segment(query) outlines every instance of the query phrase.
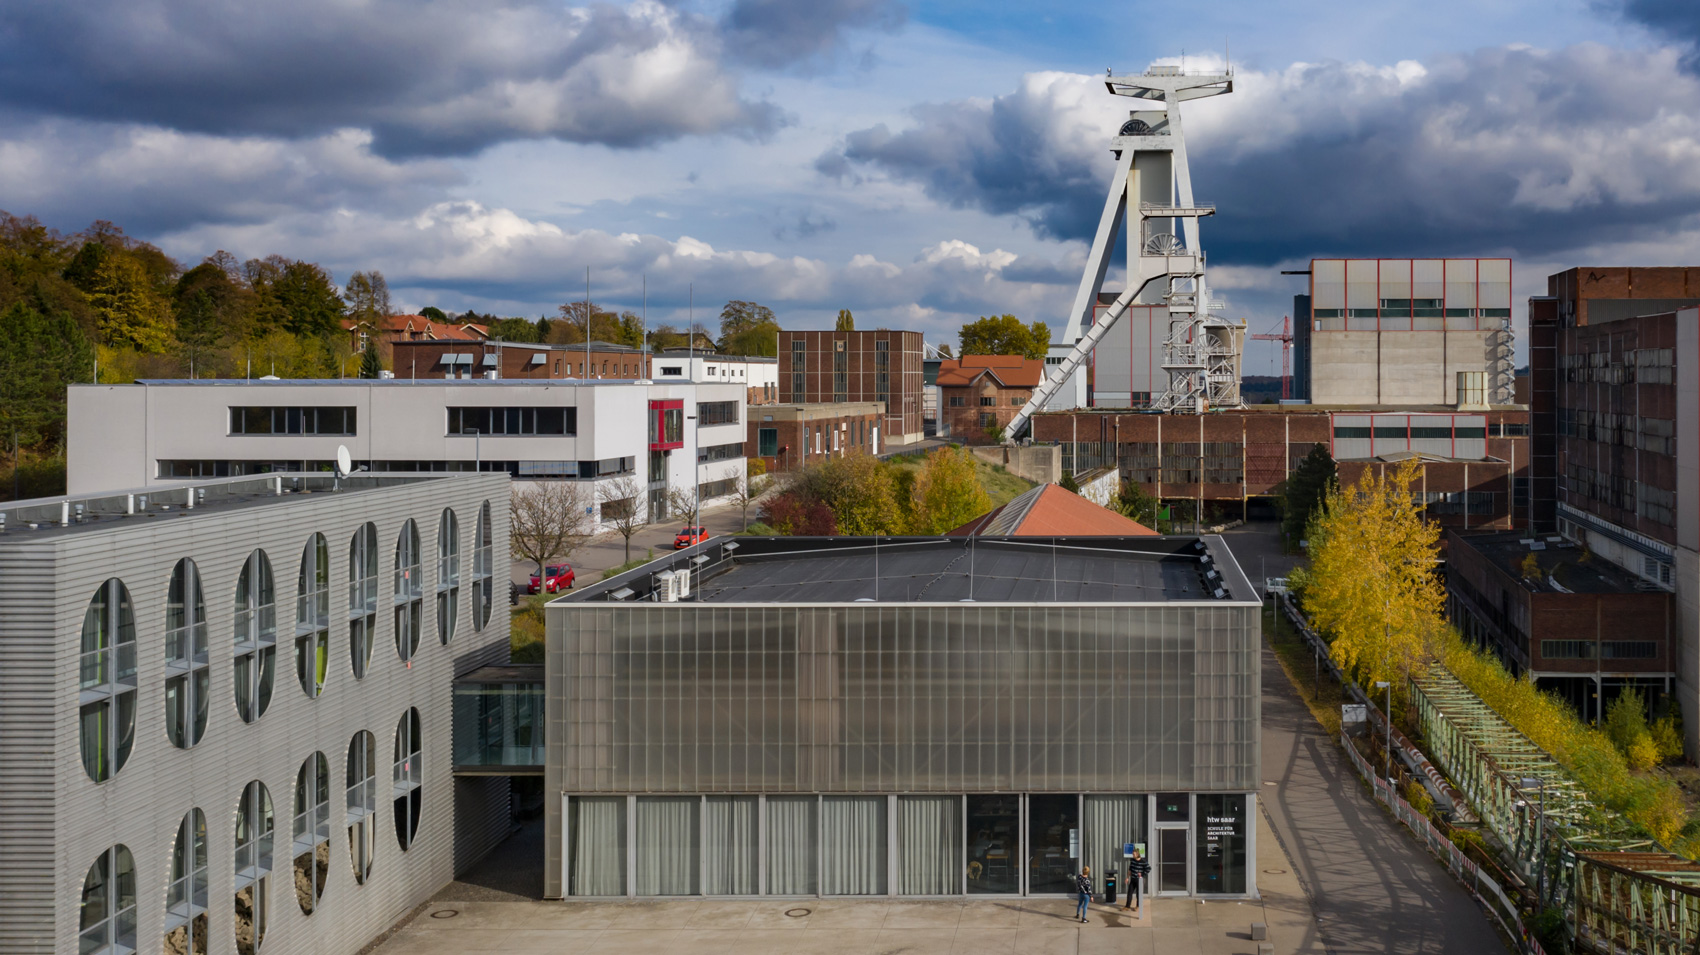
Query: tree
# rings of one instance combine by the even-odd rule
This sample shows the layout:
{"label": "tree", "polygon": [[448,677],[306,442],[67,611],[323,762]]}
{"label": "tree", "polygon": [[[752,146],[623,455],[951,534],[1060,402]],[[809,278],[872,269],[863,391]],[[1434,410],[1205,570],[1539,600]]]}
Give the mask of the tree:
{"label": "tree", "polygon": [[329,274],[316,264],[286,259],[280,256],[270,256],[263,260],[250,260],[244,264],[244,270],[257,297],[258,334],[277,328],[293,336],[325,336],[342,333],[343,301]]}
{"label": "tree", "polygon": [[722,309],[720,320],[721,337],[715,345],[722,354],[769,357],[777,357],[777,341],[780,327],[772,310],[757,303],[733,300]]}
{"label": "tree", "polygon": [[805,469],[797,477],[794,486],[799,493],[824,505],[833,513],[838,533],[857,536],[891,533],[901,529],[901,514],[897,506],[890,466],[870,455],[859,451],[836,457],[830,457]]}
{"label": "tree", "polygon": [[491,338],[505,342],[534,343],[544,340],[539,336],[539,324],[523,318],[501,318],[487,326]]}
{"label": "tree", "polygon": [[12,431],[16,429],[20,446],[50,448],[62,446],[68,383],[90,380],[95,351],[68,312],[45,315],[19,301],[0,313],[0,326],[7,330],[8,346],[0,351],[0,440],[9,454]]}
{"label": "tree", "polygon": [[218,311],[210,294],[204,289],[197,289],[177,304],[173,333],[175,338],[188,352],[190,377],[195,378],[196,360],[201,352],[217,343],[223,336],[223,330],[219,321]]}
{"label": "tree", "polygon": [[1018,355],[1031,359],[1043,359],[1048,351],[1051,333],[1047,324],[1037,321],[1024,326],[1014,315],[984,317],[962,326],[960,337],[961,355]]}
{"label": "tree", "polygon": [[348,319],[378,327],[384,318],[392,314],[390,297],[386,281],[381,272],[374,270],[367,272],[354,272],[345,288],[344,300]]}
{"label": "tree", "polygon": [[778,534],[796,536],[831,536],[838,533],[835,517],[832,510],[823,503],[793,488],[767,498],[760,512],[761,522],[772,528]]}
{"label": "tree", "polygon": [[1283,482],[1280,492],[1283,512],[1282,533],[1288,549],[1295,549],[1307,530],[1317,509],[1335,487],[1337,480],[1336,466],[1326,446],[1319,443],[1314,445],[1290,478]]}
{"label": "tree", "polygon": [[134,347],[141,352],[163,353],[169,345],[173,321],[167,302],[153,287],[146,272],[136,259],[120,253],[112,253],[104,256],[96,267],[91,286],[90,300],[97,317],[97,327],[105,344]]}
{"label": "tree", "polygon": [[423,317],[439,323],[447,324],[451,321],[450,317],[439,308],[435,306],[425,306],[420,310],[419,314]]}
{"label": "tree", "polygon": [[1160,502],[1157,498],[1145,492],[1143,487],[1140,483],[1128,480],[1122,480],[1114,508],[1125,516],[1153,530],[1157,529],[1157,525]]}
{"label": "tree", "polygon": [[363,379],[376,379],[381,378],[382,366],[376,347],[367,347],[362,354],[359,377]]}
{"label": "tree", "polygon": [[588,496],[582,484],[569,481],[548,481],[514,486],[511,493],[510,544],[513,554],[537,565],[540,578],[546,564],[570,557],[589,537],[590,521]]}
{"label": "tree", "polygon": [[942,343],[937,346],[937,350],[940,356],[947,359],[953,357],[953,353],[951,347],[948,343]]}
{"label": "tree", "polygon": [[838,313],[835,331],[846,332],[854,330],[854,320],[851,311],[846,309],[841,309]]}
{"label": "tree", "polygon": [[672,325],[664,324],[657,326],[647,334],[650,348],[655,351],[659,351],[674,348],[684,348],[687,344],[686,335]]}
{"label": "tree", "polygon": [[922,465],[911,489],[910,530],[914,534],[931,535],[941,534],[960,526],[991,509],[991,500],[979,479],[974,458],[964,447],[944,447],[928,455]]}
{"label": "tree", "polygon": [[756,467],[762,464],[760,458],[749,461],[748,472],[735,466],[728,466],[723,473],[725,480],[733,482],[734,489],[732,493],[733,502],[741,508],[743,524],[742,529],[747,530],[749,526],[748,517],[748,510],[752,502],[766,490],[767,481],[762,478]]}
{"label": "tree", "polygon": [[667,497],[668,510],[671,515],[682,520],[686,526],[697,526],[700,513],[701,501],[696,489],[689,487],[673,487],[668,490]]}
{"label": "tree", "polygon": [[1080,493],[1080,487],[1072,472],[1065,471],[1058,483],[1062,488],[1076,494]]}
{"label": "tree", "polygon": [[601,519],[623,537],[625,546],[625,563],[631,563],[630,542],[633,535],[647,523],[646,504],[647,492],[634,477],[628,475],[603,484],[599,492]]}
{"label": "tree", "polygon": [[1396,681],[1419,664],[1443,631],[1442,608],[1445,595],[1435,573],[1439,527],[1426,521],[1410,490],[1421,474],[1419,463],[1412,458],[1388,473],[1366,468],[1357,485],[1331,491],[1308,529],[1310,566],[1296,572],[1305,607],[1317,628],[1331,636],[1330,658],[1362,683],[1385,680]]}
{"label": "tree", "polygon": [[212,320],[216,333],[205,347],[210,347],[218,341],[239,339],[249,334],[254,318],[255,298],[233,257],[228,252],[220,252],[208,258],[179,277],[172,294],[175,309],[181,324],[186,305],[197,296],[204,294],[211,309],[210,314],[191,316],[190,322],[208,318]]}

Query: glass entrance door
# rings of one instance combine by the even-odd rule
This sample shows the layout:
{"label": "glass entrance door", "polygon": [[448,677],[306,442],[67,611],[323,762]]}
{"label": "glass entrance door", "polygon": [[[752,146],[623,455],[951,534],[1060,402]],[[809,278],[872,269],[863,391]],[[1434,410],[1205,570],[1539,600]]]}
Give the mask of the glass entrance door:
{"label": "glass entrance door", "polygon": [[1079,796],[1071,795],[1029,795],[1027,866],[1028,894],[1066,894],[1074,891],[1074,876],[1078,862],[1071,854],[1071,849],[1079,850]]}
{"label": "glass entrance door", "polygon": [[967,891],[971,894],[1016,894],[1020,892],[1018,861],[1021,857],[1019,796],[1012,794],[968,795],[966,799],[966,831],[968,835],[966,859]]}
{"label": "glass entrance door", "polygon": [[1188,828],[1183,827],[1157,829],[1156,894],[1186,894],[1189,889],[1189,877]]}

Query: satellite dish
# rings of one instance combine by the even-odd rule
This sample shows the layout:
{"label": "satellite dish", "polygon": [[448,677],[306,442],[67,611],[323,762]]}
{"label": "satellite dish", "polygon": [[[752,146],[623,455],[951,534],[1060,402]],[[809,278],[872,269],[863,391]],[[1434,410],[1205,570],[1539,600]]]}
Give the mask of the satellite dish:
{"label": "satellite dish", "polygon": [[352,464],[350,452],[344,445],[339,445],[336,454],[338,476],[348,476],[352,470]]}

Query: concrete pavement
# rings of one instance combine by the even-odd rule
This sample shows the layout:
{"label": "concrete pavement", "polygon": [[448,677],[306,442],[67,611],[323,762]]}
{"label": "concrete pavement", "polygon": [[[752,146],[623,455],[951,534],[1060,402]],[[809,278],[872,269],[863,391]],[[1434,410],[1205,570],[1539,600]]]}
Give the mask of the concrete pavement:
{"label": "concrete pavement", "polygon": [[[605,532],[591,540],[566,561],[574,567],[579,581],[593,583],[601,580],[603,572],[626,562],[626,541],[614,532]],[[657,556],[671,549],[675,537],[685,523],[682,519],[642,526],[632,537],[630,551],[633,559],[643,558],[652,547]],[[734,533],[744,528],[743,510],[735,506],[723,504],[704,508],[701,514],[701,522],[715,536]],[[537,566],[524,560],[511,561],[511,578],[524,589]],[[752,524],[757,521],[760,504],[752,501],[749,511],[749,519]]]}

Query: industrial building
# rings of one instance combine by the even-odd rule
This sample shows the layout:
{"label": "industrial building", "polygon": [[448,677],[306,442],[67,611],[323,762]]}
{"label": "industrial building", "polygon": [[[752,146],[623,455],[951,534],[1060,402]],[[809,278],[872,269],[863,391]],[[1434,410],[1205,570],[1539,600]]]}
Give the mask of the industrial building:
{"label": "industrial building", "polygon": [[73,495],[199,478],[330,470],[339,446],[347,447],[356,466],[373,472],[500,471],[520,481],[582,481],[600,520],[606,507],[647,506],[618,492],[622,478],[631,478],[646,497],[650,520],[667,519],[669,489],[699,487],[704,500],[727,495],[727,470],[744,473],[745,393],[744,385],[615,381],[535,382],[519,380],[221,380],[152,380],[122,385],[74,385],[69,389],[68,482]]}
{"label": "industrial building", "polygon": [[881,438],[881,427],[885,420],[885,405],[880,402],[844,402],[840,403],[776,404],[749,408],[746,446],[750,457],[762,460],[768,473],[795,471],[824,458],[858,452],[879,455],[887,448]]}
{"label": "industrial building", "polygon": [[[1686,438],[1700,429],[1700,398],[1692,379],[1700,354],[1700,268],[1577,267],[1548,277],[1548,294],[1529,299],[1532,422],[1537,436],[1533,477],[1535,527],[1581,545],[1593,560],[1614,564],[1641,586],[1674,594],[1676,623],[1670,653],[1690,754],[1700,748],[1700,528],[1700,447]],[[1646,640],[1645,627],[1613,627],[1619,639]]]}
{"label": "industrial building", "polygon": [[452,777],[449,705],[454,676],[508,656],[507,580],[493,570],[508,555],[508,478],[504,475],[280,475],[162,484],[98,495],[10,502],[0,518],[0,762],[0,952],[64,955],[139,952],[221,955],[290,952],[354,955],[509,834],[508,779]]}
{"label": "industrial building", "polygon": [[879,441],[884,445],[905,445],[920,441],[924,434],[923,399],[922,337],[920,332],[880,329],[863,331],[781,331],[779,338],[779,401],[783,404],[840,404],[848,402],[881,402],[885,408]]}
{"label": "industrial building", "polygon": [[649,378],[651,353],[644,349],[598,341],[573,345],[494,341],[418,340],[396,341],[392,347],[394,377],[406,379],[457,379],[490,378],[534,380],[589,380],[612,379],[636,380]]}
{"label": "industrial building", "polygon": [[1458,392],[1461,386],[1486,392],[1470,405],[1508,404],[1512,401],[1511,260],[1503,258],[1465,258],[1461,259],[1313,259],[1310,266],[1309,315],[1296,317],[1309,323],[1298,362],[1308,375],[1303,389],[1315,404],[1380,406],[1457,405],[1471,396]]}
{"label": "industrial building", "polygon": [[1151,852],[1156,895],[1232,898],[1256,897],[1255,818],[1259,786],[1259,599],[1220,538],[1146,538],[748,538],[712,540],[552,602],[546,612],[545,895],[552,898],[675,896],[1035,896],[1067,894],[1080,864],[1102,873],[1121,865],[1126,842]]}
{"label": "industrial building", "polygon": [[1423,471],[1417,490],[1424,495],[1428,516],[1444,525],[1477,530],[1528,527],[1530,458],[1529,412],[1520,406],[1495,406],[1473,413],[1445,407],[1349,408],[1261,405],[1194,416],[1105,411],[1047,412],[1033,417],[1033,442],[1060,445],[1064,472],[1078,474],[1097,468],[1119,468],[1122,480],[1138,482],[1149,494],[1171,503],[1185,502],[1181,513],[1200,513],[1212,508],[1226,516],[1243,517],[1255,501],[1273,502],[1280,486],[1317,443],[1327,448],[1336,461],[1341,482],[1355,481],[1365,469],[1384,470],[1411,456],[1420,459]]}

